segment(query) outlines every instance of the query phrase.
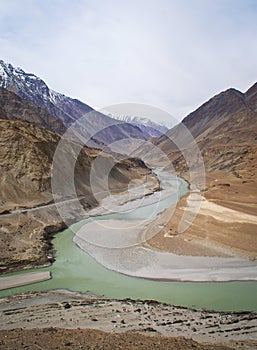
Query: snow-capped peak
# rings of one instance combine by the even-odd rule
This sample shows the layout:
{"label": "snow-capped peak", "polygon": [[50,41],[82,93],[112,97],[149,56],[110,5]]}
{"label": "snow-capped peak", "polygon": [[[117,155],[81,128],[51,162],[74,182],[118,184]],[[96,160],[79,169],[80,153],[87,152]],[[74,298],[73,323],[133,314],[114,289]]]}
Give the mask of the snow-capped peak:
{"label": "snow-capped peak", "polygon": [[162,123],[158,123],[149,119],[145,117],[133,116],[126,115],[110,114],[111,113],[107,114],[114,119],[121,121],[123,121],[127,123],[136,125],[138,127],[145,133],[146,133],[152,137],[158,137],[164,134],[168,131],[168,128]]}

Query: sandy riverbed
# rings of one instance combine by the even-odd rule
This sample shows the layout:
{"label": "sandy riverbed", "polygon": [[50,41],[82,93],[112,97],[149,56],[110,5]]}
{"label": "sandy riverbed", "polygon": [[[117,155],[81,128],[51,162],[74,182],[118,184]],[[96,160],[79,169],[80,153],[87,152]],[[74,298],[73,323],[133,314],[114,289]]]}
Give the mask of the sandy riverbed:
{"label": "sandy riverbed", "polygon": [[[252,261],[242,257],[234,257],[230,250],[223,247],[216,248],[216,252],[222,256],[208,256],[208,249],[213,253],[208,246],[203,248],[203,256],[194,256],[174,253],[157,250],[152,247],[147,245],[147,242],[160,232],[172,216],[174,209],[170,208],[153,220],[129,221],[117,219],[95,221],[87,223],[77,232],[74,238],[74,242],[82,249],[88,253],[104,266],[110,269],[120,273],[136,277],[160,280],[193,281],[191,282],[210,281],[236,281],[257,280],[257,261]],[[200,215],[212,216],[226,222],[244,222],[248,220],[251,223],[257,223],[256,216],[243,213],[239,214],[234,210],[222,207],[205,199],[198,193],[192,193],[187,200],[187,216],[185,220],[190,220],[190,213],[194,213],[199,210]],[[132,209],[135,203],[131,202],[126,203],[126,210]],[[105,202],[105,208],[109,203]],[[172,241],[173,236],[169,235]],[[122,211],[122,206],[118,209]],[[182,239],[186,241],[186,237]]]}

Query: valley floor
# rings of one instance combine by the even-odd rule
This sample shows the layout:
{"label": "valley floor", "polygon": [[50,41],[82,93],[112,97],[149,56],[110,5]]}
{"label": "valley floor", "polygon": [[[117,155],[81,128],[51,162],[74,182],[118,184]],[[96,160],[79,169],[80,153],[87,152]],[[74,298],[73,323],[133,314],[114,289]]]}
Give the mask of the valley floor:
{"label": "valley floor", "polygon": [[[83,206],[89,204],[84,201],[86,197],[79,197],[74,199],[63,200],[57,204],[53,203],[46,204],[30,208],[14,210],[0,213],[0,274],[30,268],[49,266],[52,260],[52,245],[51,241],[54,234],[61,231],[67,227],[67,223],[71,224],[89,217],[88,212],[88,208],[84,210]],[[116,194],[112,195],[112,199],[111,204],[117,206],[154,193],[160,189],[159,181],[154,174],[149,173],[149,169],[145,169],[140,174],[140,178],[136,178],[136,171],[132,172],[133,185],[129,188],[127,187],[118,190]],[[65,224],[59,214],[60,210],[67,219]],[[101,215],[101,208],[97,207],[95,210],[100,212],[96,215]],[[109,209],[111,213],[110,201],[109,203]]]}
{"label": "valley floor", "polygon": [[[252,196],[252,203],[249,193],[240,191],[240,199],[237,193],[242,181],[232,178],[221,179],[221,175],[219,181],[212,179],[208,180],[209,189],[202,193],[192,191],[175,205],[163,211],[155,218],[138,221],[129,219],[119,218],[103,220],[90,222],[81,227],[74,237],[74,241],[80,248],[88,253],[98,262],[111,270],[131,276],[157,280],[198,282],[205,281],[236,281],[257,280],[257,261],[255,260],[257,251],[257,216],[245,209],[248,207],[252,208],[256,197]],[[238,206],[237,210],[220,204],[222,198],[227,201],[232,198]],[[131,210],[136,206],[135,202],[127,202],[125,210]],[[179,231],[181,225],[189,224],[183,233]],[[251,181],[248,191],[255,191]],[[244,210],[238,210],[241,202]],[[110,202],[103,206],[108,209]],[[219,204],[215,202],[219,194]],[[94,209],[93,212],[99,214],[98,209]],[[171,184],[168,184],[167,189],[172,188]],[[226,181],[230,181],[229,186]],[[164,185],[164,194],[166,189]]]}

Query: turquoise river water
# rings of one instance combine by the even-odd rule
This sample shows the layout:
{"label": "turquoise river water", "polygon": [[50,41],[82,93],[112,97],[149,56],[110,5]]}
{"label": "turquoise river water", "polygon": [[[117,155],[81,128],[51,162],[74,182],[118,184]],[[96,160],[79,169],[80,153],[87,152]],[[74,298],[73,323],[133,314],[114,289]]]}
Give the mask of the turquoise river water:
{"label": "turquoise river water", "polygon": [[[218,282],[211,283],[171,282],[164,282],[135,278],[123,275],[109,270],[102,266],[73,243],[74,230],[78,229],[85,221],[72,225],[73,230],[68,229],[55,235],[53,242],[57,255],[56,260],[51,267],[37,269],[37,271],[50,270],[53,278],[50,280],[25,286],[5,290],[0,292],[0,297],[32,291],[45,291],[53,289],[66,289],[74,291],[86,292],[89,291],[96,294],[114,298],[152,299],[172,304],[195,308],[203,308],[213,310],[248,310],[257,311],[257,282]],[[152,204],[145,207],[137,208],[135,212],[106,215],[104,217],[129,219],[130,215],[134,217],[145,218],[155,205],[156,214],[177,201],[177,196],[171,196],[157,204]],[[180,196],[187,192],[187,184],[181,180]],[[36,270],[27,270],[16,273],[9,273],[8,276],[27,273]],[[100,220],[102,217],[97,217],[92,220]]]}

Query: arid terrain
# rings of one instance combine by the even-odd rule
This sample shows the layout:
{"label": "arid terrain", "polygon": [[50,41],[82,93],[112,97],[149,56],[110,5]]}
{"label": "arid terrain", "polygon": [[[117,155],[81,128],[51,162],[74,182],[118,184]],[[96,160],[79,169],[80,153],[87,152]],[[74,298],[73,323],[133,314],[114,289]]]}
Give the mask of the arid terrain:
{"label": "arid terrain", "polygon": [[[257,194],[256,187],[257,182],[253,182],[248,185],[234,177],[216,173],[208,175],[207,190],[195,199],[190,200],[188,195],[181,199],[177,205],[175,211],[169,209],[160,215],[159,221],[154,224],[159,226],[158,234],[147,242],[147,244],[160,250],[173,252],[180,255],[217,256],[233,256],[242,257],[250,259],[256,259],[257,255],[257,233],[256,198]],[[197,200],[200,202],[200,210],[190,226],[184,233],[178,232],[178,226],[181,221],[186,208]]]}
{"label": "arid terrain", "polygon": [[[19,69],[14,72],[1,61],[5,68],[6,77],[0,81],[10,91],[0,88],[0,144],[1,148],[0,195],[0,237],[1,273],[50,264],[53,259],[51,240],[53,234],[86,217],[89,209],[96,208],[99,203],[92,190],[89,175],[96,158],[101,159],[101,167],[96,166],[94,174],[98,188],[103,192],[101,199],[108,198],[104,190],[105,173],[108,173],[108,190],[126,203],[131,201],[131,181],[138,186],[150,183],[146,195],[160,190],[160,182],[149,168],[162,165],[171,172],[171,166],[155,155],[150,148],[138,150],[138,157],[122,159],[120,154],[112,153],[108,143],[128,135],[139,139],[142,131],[126,123],[122,127],[110,126],[110,118],[99,113],[94,113],[94,126],[103,130],[91,139],[91,144],[98,148],[83,146],[72,137],[63,149],[76,157],[74,169],[74,192],[67,177],[72,162],[62,157],[57,172],[60,192],[55,193],[59,202],[65,209],[65,221],[59,214],[54,199],[51,185],[54,155],[63,133],[71,123],[92,108],[80,102],[50,90],[43,81]],[[165,210],[140,233],[146,240],[139,249],[148,248],[148,260],[142,255],[123,254],[116,256],[122,267],[132,267],[135,274],[142,268],[142,278],[147,264],[157,269],[152,271],[159,276],[158,264],[152,259],[154,251],[171,252],[183,257],[236,257],[257,260],[257,216],[256,209],[257,187],[257,83],[244,94],[234,89],[230,89],[214,97],[185,118],[182,123],[168,131],[166,135],[153,140],[154,145],[166,154],[176,173],[190,183],[190,192],[177,203],[174,213],[172,208]],[[80,348],[97,349],[200,349],[204,350],[247,349],[257,349],[257,314],[250,312],[217,312],[187,309],[151,301],[124,299],[119,300],[61,291],[18,295],[0,300],[1,323],[0,328],[0,349],[76,349]],[[184,231],[178,228],[185,211],[190,215],[186,218],[192,224]],[[115,253],[109,253],[108,258],[115,266],[115,254],[119,253],[116,248]],[[45,276],[35,274],[31,278],[47,279],[52,276],[48,272]],[[182,125],[186,127],[194,138],[188,138]],[[170,266],[164,257],[164,268],[171,270]],[[182,272],[175,266],[177,276]],[[199,154],[193,152],[197,144]],[[106,233],[103,228],[99,235]],[[14,277],[11,282],[15,285]]]}
{"label": "arid terrain", "polygon": [[[147,243],[153,248],[182,255],[225,256],[238,256],[256,260],[257,254],[257,208],[256,204],[257,188],[257,83],[244,94],[234,89],[230,89],[214,97],[190,114],[182,121],[182,125],[173,128],[165,136],[153,141],[168,156],[178,174],[184,178],[192,185],[192,178],[196,186],[198,181],[198,198],[193,194],[194,198],[188,196],[183,198],[178,202],[175,212],[167,210],[160,219],[159,233]],[[199,212],[190,226],[183,232],[177,229],[187,206],[193,212],[193,203],[196,199],[201,205]],[[204,167],[204,175],[205,183],[201,183],[197,179],[200,161],[198,156],[190,153],[198,147]],[[186,133],[182,126],[186,126],[194,138],[194,141],[188,140]],[[191,165],[189,170],[187,162],[190,158]],[[149,157],[149,162],[156,160]],[[195,188],[190,187],[193,193]],[[189,159],[184,159],[187,154]]]}
{"label": "arid terrain", "polygon": [[111,348],[132,349],[197,349],[202,350],[255,349],[257,345],[256,329],[257,325],[257,315],[249,312],[210,312],[202,310],[194,310],[162,304],[155,301],[135,301],[130,299],[120,300],[105,299],[90,295],[85,295],[60,291],[55,291],[46,293],[36,293],[5,298],[0,301],[1,317],[1,349],[11,349],[15,341],[18,349],[23,348],[32,349],[36,344],[37,348],[57,349],[66,348],[107,349]]}
{"label": "arid terrain", "polygon": [[[7,120],[8,115],[23,115],[25,120],[31,119],[38,109],[23,101],[14,94],[8,92],[3,96],[10,100],[9,105],[5,99],[5,111],[0,116],[0,140],[1,150],[0,161],[1,165],[0,178],[0,252],[1,259],[0,273],[23,268],[49,264],[48,256],[51,251],[51,239],[53,234],[63,229],[73,222],[86,217],[86,211],[99,203],[92,193],[89,176],[92,163],[102,150],[82,147],[75,165],[74,174],[75,192],[60,193],[58,200],[66,204],[66,223],[60,216],[53,202],[53,197],[51,185],[51,179],[52,163],[56,148],[61,138],[59,135],[39,126],[20,120]],[[101,189],[102,173],[111,169],[108,179],[109,190],[115,193],[125,192],[132,179],[136,185],[145,182],[146,174],[153,183],[153,188],[158,188],[158,181],[150,172],[143,162],[138,159],[119,160],[119,154],[113,155],[105,153],[100,155],[102,168],[98,170],[97,186]],[[68,186],[69,159],[63,159],[56,172],[59,179],[59,187],[65,190]],[[72,154],[79,146],[75,143],[66,144],[65,152]],[[77,207],[75,200],[78,196],[82,209]]]}
{"label": "arid terrain", "polygon": [[29,330],[16,329],[9,331],[0,331],[1,340],[0,341],[0,349],[6,350],[21,349],[59,349],[61,350],[65,348],[70,349],[102,349],[106,350],[119,349],[129,350],[133,349],[148,350],[146,349],[184,350],[230,350],[233,348],[225,346],[202,345],[192,340],[188,340],[183,338],[163,337],[151,335],[147,335],[136,332],[126,332],[121,334],[90,329],[58,329],[49,327],[45,329],[35,329]]}

